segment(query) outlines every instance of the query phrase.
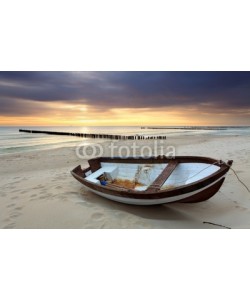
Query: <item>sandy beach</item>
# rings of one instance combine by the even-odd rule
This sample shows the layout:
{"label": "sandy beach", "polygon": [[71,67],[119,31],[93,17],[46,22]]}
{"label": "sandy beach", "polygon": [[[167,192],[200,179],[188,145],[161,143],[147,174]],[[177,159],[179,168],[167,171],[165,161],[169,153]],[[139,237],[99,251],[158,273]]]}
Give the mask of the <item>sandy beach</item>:
{"label": "sandy beach", "polygon": [[[15,154],[0,155],[1,182],[0,187],[0,228],[184,228],[225,228],[218,225],[232,228],[250,228],[250,194],[238,180],[231,169],[220,191],[208,201],[194,204],[183,204],[179,203],[157,206],[145,207],[131,206],[110,201],[102,198],[88,191],[70,175],[70,171],[77,165],[87,166],[87,161],[77,157],[75,147],[67,147],[50,150],[38,151]],[[180,136],[170,137],[160,144],[166,147],[170,145],[175,147],[176,155],[194,155],[207,156],[225,160],[230,159],[234,160],[233,168],[243,182],[249,186],[250,178],[250,140],[243,136],[214,136],[210,135],[204,136],[193,135],[185,138]],[[154,141],[150,140],[137,141],[137,145],[154,147]],[[109,141],[101,143],[105,148],[104,155],[109,155]],[[132,141],[120,141],[115,144],[131,146]],[[208,224],[204,222],[214,223],[219,225]]]}

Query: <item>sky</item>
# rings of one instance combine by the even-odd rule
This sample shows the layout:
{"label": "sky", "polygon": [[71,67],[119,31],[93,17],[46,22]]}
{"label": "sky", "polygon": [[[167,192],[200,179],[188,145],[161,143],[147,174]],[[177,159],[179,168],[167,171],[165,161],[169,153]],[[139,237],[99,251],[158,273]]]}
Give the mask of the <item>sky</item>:
{"label": "sky", "polygon": [[88,126],[124,126],[129,125],[133,126],[156,125],[160,126],[223,125],[250,125],[250,72],[147,72],[141,72],[0,72],[0,125],[26,126],[38,125],[53,126],[57,125]]}

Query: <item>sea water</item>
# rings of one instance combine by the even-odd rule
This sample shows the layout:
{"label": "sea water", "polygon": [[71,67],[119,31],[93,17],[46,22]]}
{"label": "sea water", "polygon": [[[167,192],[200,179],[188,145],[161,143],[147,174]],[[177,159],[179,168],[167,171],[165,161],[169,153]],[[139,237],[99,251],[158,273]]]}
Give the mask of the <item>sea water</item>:
{"label": "sea water", "polygon": [[87,138],[81,138],[73,136],[62,136],[42,134],[36,134],[19,132],[19,129],[39,130],[48,131],[53,131],[77,133],[113,134],[122,135],[144,135],[145,137],[149,137],[155,135],[180,136],[184,138],[189,135],[221,135],[219,136],[228,135],[241,135],[250,137],[250,127],[234,127],[230,126],[214,127],[199,126],[201,127],[191,126],[186,127],[182,126],[176,127],[171,126],[165,127],[155,127],[152,130],[152,127],[126,126],[95,126],[90,127],[74,126],[56,126],[52,127],[46,126],[41,127],[35,126],[19,126],[17,127],[0,127],[0,155],[6,154],[49,149],[77,146],[81,142],[85,143],[86,145],[98,142],[104,142],[105,139],[100,140]]}
{"label": "sea water", "polygon": [[49,134],[36,134],[21,132],[19,132],[19,129],[39,130],[44,131],[68,132],[75,133],[87,133],[120,134],[135,134],[139,131],[138,127],[99,127],[61,126],[45,126],[41,127],[35,126],[20,126],[16,127],[0,127],[0,155],[5,154],[25,152],[30,151],[51,149],[63,147],[68,147],[77,146],[80,142],[84,142],[86,145],[90,144],[94,142],[102,142],[106,140],[101,140],[86,138],[81,138],[73,136],[47,135]]}

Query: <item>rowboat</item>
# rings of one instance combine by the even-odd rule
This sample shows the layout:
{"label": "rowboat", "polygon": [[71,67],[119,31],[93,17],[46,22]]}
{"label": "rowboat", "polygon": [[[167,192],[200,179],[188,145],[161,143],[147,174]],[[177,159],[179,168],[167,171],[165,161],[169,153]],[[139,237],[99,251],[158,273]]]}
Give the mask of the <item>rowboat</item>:
{"label": "rowboat", "polygon": [[193,203],[207,200],[217,193],[224,181],[226,174],[229,170],[233,162],[232,159],[226,162],[207,157],[189,156],[177,156],[173,158],[162,156],[156,157],[130,157],[126,158],[112,157],[101,157],[90,159],[88,168],[82,169],[80,165],[71,171],[72,175],[89,190],[98,195],[111,200],[123,203],[137,205],[154,205],[177,202]]}

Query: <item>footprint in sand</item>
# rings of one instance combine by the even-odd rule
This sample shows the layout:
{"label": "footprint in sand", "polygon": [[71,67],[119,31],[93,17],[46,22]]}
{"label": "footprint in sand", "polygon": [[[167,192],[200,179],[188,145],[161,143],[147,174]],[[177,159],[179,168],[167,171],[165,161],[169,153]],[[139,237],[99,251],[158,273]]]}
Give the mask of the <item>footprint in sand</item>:
{"label": "footprint in sand", "polygon": [[93,213],[91,217],[91,219],[96,220],[97,221],[102,219],[103,218],[103,214],[101,213],[96,212],[98,213]]}
{"label": "footprint in sand", "polygon": [[38,189],[45,188],[45,186],[41,185],[36,185],[38,186],[34,187],[34,189]]}
{"label": "footprint in sand", "polygon": [[60,198],[60,201],[64,202],[68,202],[68,199],[66,198]]}
{"label": "footprint in sand", "polygon": [[15,223],[11,223],[3,227],[3,229],[11,229],[15,228]]}
{"label": "footprint in sand", "polygon": [[242,211],[246,211],[248,209],[243,207],[242,207],[240,208]]}
{"label": "footprint in sand", "polygon": [[37,194],[33,194],[29,197],[33,198],[37,196]]}
{"label": "footprint in sand", "polygon": [[20,192],[20,194],[24,194],[28,192],[27,191],[24,191]]}
{"label": "footprint in sand", "polygon": [[16,218],[20,216],[22,214],[20,213],[11,213],[10,216],[10,218]]}
{"label": "footprint in sand", "polygon": [[10,208],[16,205],[13,203],[11,204],[10,204],[5,207]]}
{"label": "footprint in sand", "polygon": [[242,211],[246,211],[248,209],[243,207],[237,206],[235,206],[235,208],[240,209]]}
{"label": "footprint in sand", "polygon": [[13,210],[20,211],[24,208],[22,207],[17,207]]}
{"label": "footprint in sand", "polygon": [[22,181],[14,181],[13,180],[12,185],[14,184],[17,184],[21,182]]}
{"label": "footprint in sand", "polygon": [[11,219],[9,218],[7,218],[2,221],[7,223],[11,221]]}
{"label": "footprint in sand", "polygon": [[15,200],[19,198],[16,196],[13,197],[11,197],[11,200]]}

